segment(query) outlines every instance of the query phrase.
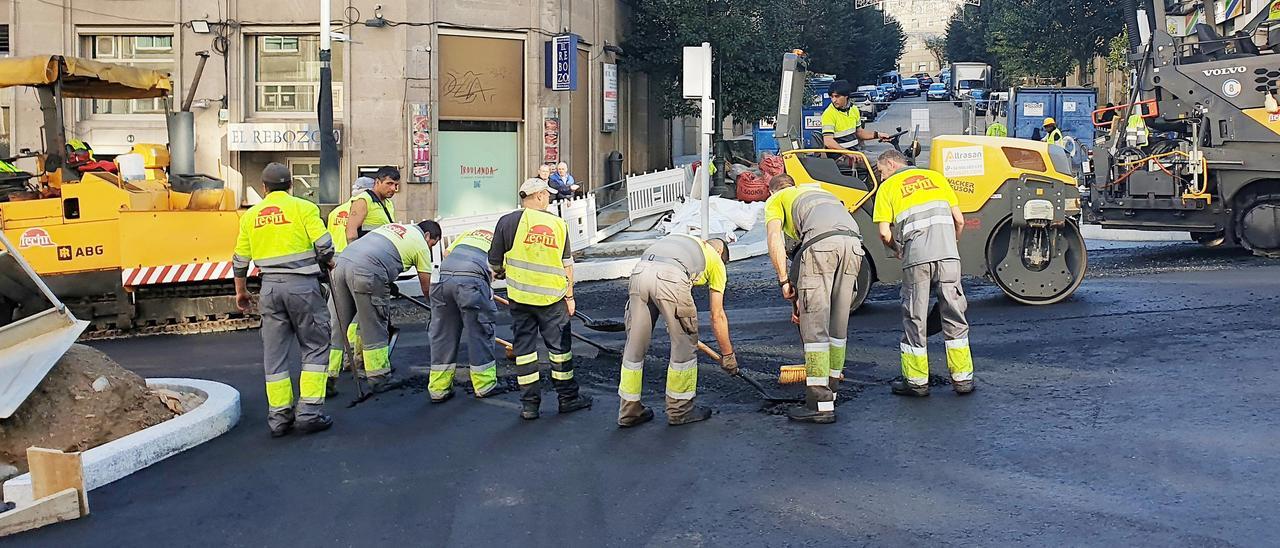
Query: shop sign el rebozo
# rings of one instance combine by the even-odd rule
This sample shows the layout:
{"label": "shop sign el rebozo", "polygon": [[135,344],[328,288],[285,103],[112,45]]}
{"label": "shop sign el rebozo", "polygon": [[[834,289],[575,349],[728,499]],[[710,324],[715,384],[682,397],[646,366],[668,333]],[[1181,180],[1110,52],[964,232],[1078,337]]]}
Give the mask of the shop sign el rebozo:
{"label": "shop sign el rebozo", "polygon": [[[319,125],[315,123],[228,123],[228,149],[233,151],[320,151],[320,132]],[[334,135],[341,151],[341,127],[334,127]]]}

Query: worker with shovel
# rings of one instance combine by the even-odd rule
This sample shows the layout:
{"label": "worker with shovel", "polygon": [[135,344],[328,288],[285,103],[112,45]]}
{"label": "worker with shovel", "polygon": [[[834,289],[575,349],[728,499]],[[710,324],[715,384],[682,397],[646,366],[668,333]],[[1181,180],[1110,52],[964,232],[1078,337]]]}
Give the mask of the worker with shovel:
{"label": "worker with shovel", "polygon": [[[322,411],[326,393],[325,353],[330,326],[325,291],[319,280],[322,266],[332,262],[333,245],[315,204],[289,194],[293,175],[285,165],[272,162],[261,173],[267,196],[242,215],[232,263],[237,307],[248,314],[253,306],[247,287],[247,277],[251,260],[261,272],[259,312],[262,318],[261,333],[264,351],[264,368],[268,406],[268,426],[273,437],[285,436],[292,428],[307,433],[323,431],[331,426],[333,420]],[[291,347],[295,340],[301,348],[301,368],[299,380],[299,397],[295,410],[289,363]]]}
{"label": "worker with shovel", "polygon": [[739,372],[729,335],[728,322],[723,306],[728,256],[727,244],[721,239],[702,240],[693,236],[674,234],[660,240],[645,250],[630,277],[629,299],[626,310],[627,340],[622,361],[619,389],[620,403],[618,421],[619,427],[631,427],[650,421],[654,416],[653,411],[641,404],[643,363],[658,316],[664,319],[671,342],[666,384],[666,411],[669,425],[681,425],[705,420],[711,416],[711,409],[694,404],[697,381],[698,312],[691,291],[693,285],[709,285],[712,329],[722,351],[721,366],[732,375]]}
{"label": "worker with shovel", "polygon": [[497,383],[497,371],[494,350],[494,327],[496,311],[491,285],[492,274],[487,258],[494,235],[490,230],[477,229],[461,233],[449,246],[440,265],[440,279],[431,287],[430,304],[432,312],[429,326],[431,359],[428,389],[432,403],[443,403],[454,396],[453,380],[457,363],[458,348],[464,329],[468,335],[467,344],[470,361],[470,377],[475,396],[481,398],[494,394]]}
{"label": "worker with shovel", "polygon": [[580,394],[572,362],[570,320],[575,311],[573,291],[573,263],[565,220],[545,211],[549,204],[551,192],[546,181],[532,177],[523,183],[518,190],[522,208],[505,215],[497,222],[488,260],[497,278],[505,278],[513,323],[516,376],[523,391],[521,417],[527,421],[539,418],[542,382],[538,365],[537,341],[540,337],[547,349],[551,363],[552,385],[557,393],[560,413],[567,413],[591,407],[592,397]]}
{"label": "worker with shovel", "polygon": [[354,319],[358,324],[363,345],[364,371],[373,393],[384,392],[394,386],[390,366],[390,323],[389,305],[391,286],[400,274],[412,267],[416,269],[418,280],[424,295],[430,295],[431,263],[431,248],[441,239],[441,229],[438,223],[430,220],[411,225],[393,223],[382,225],[363,237],[350,243],[338,258],[332,275],[334,299],[339,325],[349,325]]}
{"label": "worker with shovel", "polygon": [[929,395],[929,372],[927,350],[927,319],[931,287],[936,292],[953,390],[958,394],[969,394],[974,390],[973,367],[968,338],[969,327],[965,315],[967,306],[961,283],[961,265],[957,242],[965,223],[955,193],[943,174],[927,169],[908,167],[906,157],[895,151],[888,151],[877,157],[877,169],[884,180],[876,196],[873,217],[884,245],[902,259],[903,271],[901,289],[904,335],[901,345],[901,363],[903,379],[891,383],[892,394],[921,397]]}
{"label": "worker with shovel", "polygon": [[[363,367],[360,356],[362,349],[355,323],[342,327],[336,320],[337,315],[331,294],[329,300],[329,309],[332,322],[328,374],[327,394],[332,395],[337,394],[336,382],[343,367],[350,365],[348,360],[355,360],[358,369]],[[336,253],[341,253],[348,244],[346,229],[352,205],[363,192],[374,189],[375,181],[369,177],[358,177],[352,185],[352,197],[346,202],[336,207],[327,218],[328,231],[331,236]],[[350,355],[343,350],[348,344],[354,349]]]}
{"label": "worker with shovel", "polygon": [[[843,377],[849,315],[863,254],[861,237],[856,223],[842,202],[835,196],[817,186],[798,187],[790,176],[781,173],[770,180],[771,195],[765,206],[768,251],[784,298],[794,303],[804,349],[806,376],[806,399],[804,404],[788,410],[788,417],[794,421],[825,424],[835,422],[834,393]],[[791,254],[789,269],[784,235],[800,243]]]}

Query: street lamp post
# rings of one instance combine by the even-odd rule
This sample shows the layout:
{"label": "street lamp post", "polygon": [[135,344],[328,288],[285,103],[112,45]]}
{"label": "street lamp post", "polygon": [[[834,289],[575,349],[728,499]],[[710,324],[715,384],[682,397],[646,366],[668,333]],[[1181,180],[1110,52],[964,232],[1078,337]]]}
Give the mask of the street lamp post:
{"label": "street lamp post", "polygon": [[337,142],[334,131],[331,59],[331,13],[330,0],[320,0],[320,43],[319,56],[321,64],[320,71],[319,94],[317,105],[320,139],[320,164],[318,201],[322,203],[338,203],[338,155]]}

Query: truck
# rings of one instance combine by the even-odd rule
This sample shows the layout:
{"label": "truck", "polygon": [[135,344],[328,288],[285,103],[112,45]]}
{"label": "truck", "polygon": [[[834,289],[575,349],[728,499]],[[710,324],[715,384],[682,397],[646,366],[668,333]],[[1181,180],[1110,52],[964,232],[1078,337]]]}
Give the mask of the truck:
{"label": "truck", "polygon": [[[1225,37],[1215,27],[1201,23],[1190,40],[1171,35],[1162,23],[1167,15],[1165,2],[1125,0],[1122,4],[1128,39],[1127,52],[1136,83],[1133,94],[1122,105],[1093,111],[1093,123],[1107,131],[1106,143],[1093,151],[1093,184],[1088,187],[1084,220],[1107,228],[1189,232],[1193,239],[1210,246],[1242,246],[1257,255],[1280,259],[1280,138],[1280,107],[1276,95],[1280,63],[1280,25],[1268,20],[1274,10],[1263,9],[1241,29]],[[1259,45],[1252,37],[1267,24],[1266,43]]]}
{"label": "truck", "polygon": [[951,95],[958,102],[970,97],[973,90],[989,90],[991,86],[991,66],[985,63],[973,62],[958,62],[950,64],[950,77]]}

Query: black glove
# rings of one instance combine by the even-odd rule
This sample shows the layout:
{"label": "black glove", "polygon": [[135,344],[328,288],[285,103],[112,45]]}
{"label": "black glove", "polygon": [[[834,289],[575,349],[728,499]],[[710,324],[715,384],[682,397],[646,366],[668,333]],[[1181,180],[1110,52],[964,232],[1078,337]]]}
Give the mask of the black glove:
{"label": "black glove", "polygon": [[392,297],[399,297],[401,294],[397,284],[393,280],[393,282],[389,284],[389,292]]}

